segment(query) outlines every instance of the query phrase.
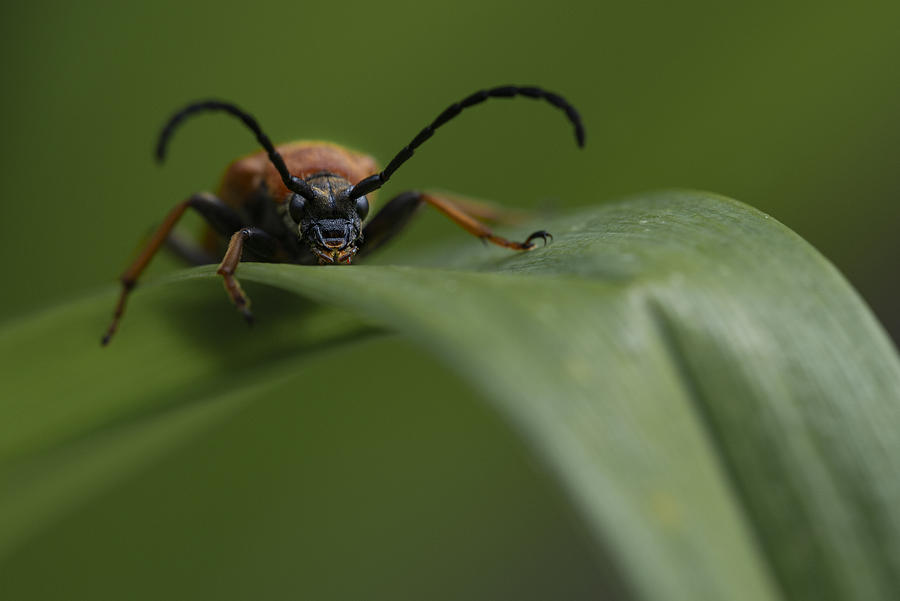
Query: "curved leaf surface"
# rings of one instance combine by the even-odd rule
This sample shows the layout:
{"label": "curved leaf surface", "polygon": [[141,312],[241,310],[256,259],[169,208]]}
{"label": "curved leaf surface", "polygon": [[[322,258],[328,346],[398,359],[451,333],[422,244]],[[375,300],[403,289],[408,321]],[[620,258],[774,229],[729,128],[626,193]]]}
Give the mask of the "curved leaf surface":
{"label": "curved leaf surface", "polygon": [[[80,318],[101,331],[111,294],[49,314],[0,334],[13,397],[0,404],[0,482],[5,493],[0,498],[0,552],[110,480],[159,453],[259,393],[257,389],[300,354],[365,330],[356,319],[408,335],[475,384],[525,437],[571,495],[597,543],[615,563],[635,599],[888,599],[900,586],[900,369],[894,349],[861,301],[832,266],[793,233],[765,215],[733,201],[701,193],[662,193],[561,218],[543,225],[557,237],[554,245],[517,256],[472,244],[420,266],[360,266],[331,269],[262,264],[242,264],[239,277],[289,290],[352,314],[338,312],[270,330],[278,344],[243,349],[229,365],[201,361],[194,332],[173,328],[169,309],[137,319],[152,303],[132,308],[126,326],[142,332],[149,344],[104,355],[71,336],[63,349],[50,344],[51,335]],[[209,280],[212,268],[187,271],[154,288],[159,298],[172,293],[188,279]],[[208,378],[220,373],[222,389],[190,388],[198,356]],[[107,370],[134,374],[142,390],[103,382]],[[86,403],[71,404],[73,386],[90,391]],[[222,344],[227,334],[215,331],[202,344]],[[57,378],[39,378],[41,365],[51,365]]]}

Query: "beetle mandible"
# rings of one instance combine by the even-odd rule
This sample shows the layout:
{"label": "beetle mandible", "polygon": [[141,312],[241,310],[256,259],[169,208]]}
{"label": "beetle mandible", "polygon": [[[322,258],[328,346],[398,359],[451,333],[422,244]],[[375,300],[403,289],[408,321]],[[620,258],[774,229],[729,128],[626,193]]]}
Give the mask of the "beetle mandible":
{"label": "beetle mandible", "polygon": [[[191,103],[172,115],[160,133],[156,149],[157,161],[163,161],[171,135],[184,120],[197,113],[221,111],[238,119],[251,130],[264,150],[233,162],[226,171],[217,196],[206,193],[195,194],[173,207],[136,259],[120,277],[122,288],[111,323],[101,341],[105,346],[117,329],[128,297],[144,269],[161,246],[168,241],[175,251],[192,264],[215,263],[218,259],[216,235],[228,240],[217,271],[223,277],[227,293],[248,322],[253,323],[248,300],[234,274],[242,257],[246,260],[308,264],[350,263],[355,257],[364,257],[396,235],[422,204],[429,204],[471,234],[489,242],[518,251],[533,249],[535,239],[553,238],[547,231],[536,231],[519,243],[496,235],[472,215],[474,206],[437,194],[415,191],[402,192],[386,204],[367,224],[363,224],[369,212],[368,195],[383,186],[395,172],[440,127],[467,109],[490,98],[522,97],[543,100],[563,111],[574,127],[577,144],[583,147],[586,135],[578,111],[561,96],[534,86],[501,86],[476,92],[446,108],[434,121],[420,131],[379,173],[373,158],[327,142],[293,142],[275,147],[253,116],[234,105],[217,99]],[[204,245],[191,245],[171,235],[173,228],[189,207],[199,213],[211,226]]]}

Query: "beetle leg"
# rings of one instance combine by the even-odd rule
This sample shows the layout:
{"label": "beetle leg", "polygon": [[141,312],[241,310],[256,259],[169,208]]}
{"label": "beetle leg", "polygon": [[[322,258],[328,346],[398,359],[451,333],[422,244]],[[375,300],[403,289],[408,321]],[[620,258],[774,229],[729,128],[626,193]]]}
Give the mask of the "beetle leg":
{"label": "beetle leg", "polygon": [[385,204],[363,229],[363,239],[356,256],[362,257],[371,253],[396,236],[408,223],[412,217],[422,205],[418,192],[411,191],[400,194]]}
{"label": "beetle leg", "polygon": [[173,207],[151,237],[144,249],[120,277],[122,290],[114,311],[113,319],[101,341],[103,345],[107,344],[117,329],[123,315],[128,296],[136,284],[139,277],[159,249],[169,236],[178,221],[188,208],[193,208],[217,230],[228,236],[243,225],[241,217],[236,211],[211,194],[196,194]]}
{"label": "beetle leg", "polygon": [[514,225],[526,221],[534,215],[532,211],[502,206],[488,201],[470,198],[444,191],[435,191],[432,195],[439,196],[448,201],[465,213],[478,220],[494,224]]}
{"label": "beetle leg", "polygon": [[408,191],[400,194],[385,205],[365,227],[363,233],[363,242],[358,255],[364,255],[370,253],[398,234],[409,221],[418,208],[425,204],[432,206],[468,232],[484,241],[515,250],[530,250],[535,247],[533,240],[540,238],[546,245],[547,238],[552,239],[551,235],[543,230],[533,233],[523,242],[512,241],[497,235],[488,227],[479,221],[456,203],[445,196],[414,191]]}
{"label": "beetle leg", "polygon": [[276,240],[262,229],[253,227],[245,227],[232,234],[226,253],[217,270],[218,274],[223,276],[226,290],[231,297],[235,305],[250,325],[253,321],[249,299],[244,292],[234,274],[240,261],[245,242],[249,242],[257,254],[273,254],[277,246]]}
{"label": "beetle leg", "polygon": [[171,232],[166,241],[166,248],[186,263],[194,266],[215,263],[217,259],[216,255],[207,248],[191,239],[176,232]]}
{"label": "beetle leg", "polygon": [[457,206],[449,198],[427,193],[421,193],[420,196],[422,200],[442,213],[471,234],[478,237],[487,242],[515,250],[532,250],[536,245],[531,241],[537,238],[542,238],[545,244],[548,237],[553,238],[548,233],[542,230],[531,234],[524,242],[517,242],[495,235],[492,230]]}

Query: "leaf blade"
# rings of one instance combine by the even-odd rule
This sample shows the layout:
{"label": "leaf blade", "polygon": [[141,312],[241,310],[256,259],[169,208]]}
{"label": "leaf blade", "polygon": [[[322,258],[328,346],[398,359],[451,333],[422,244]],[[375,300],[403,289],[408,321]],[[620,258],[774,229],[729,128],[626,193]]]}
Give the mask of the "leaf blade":
{"label": "leaf blade", "polygon": [[[543,223],[557,238],[552,247],[512,256],[472,244],[448,257],[427,259],[445,268],[378,266],[328,269],[256,264],[241,265],[241,279],[265,283],[347,310],[376,325],[405,333],[482,389],[499,412],[520,430],[569,490],[599,545],[609,548],[637,599],[887,598],[895,590],[900,532],[896,507],[900,444],[897,437],[900,375],[896,353],[863,304],[834,269],[797,236],[767,216],[738,203],[703,193],[682,192],[653,195]],[[175,279],[215,277],[209,268],[179,274]],[[833,440],[840,427],[854,433],[847,444]]]}

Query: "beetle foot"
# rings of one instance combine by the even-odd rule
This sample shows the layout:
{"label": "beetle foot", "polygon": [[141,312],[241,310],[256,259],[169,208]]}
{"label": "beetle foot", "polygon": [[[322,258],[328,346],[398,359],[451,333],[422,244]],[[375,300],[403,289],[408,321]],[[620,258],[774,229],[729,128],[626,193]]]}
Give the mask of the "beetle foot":
{"label": "beetle foot", "polygon": [[543,242],[545,247],[548,243],[548,237],[551,242],[554,240],[552,234],[544,230],[539,230],[529,235],[523,244],[524,247],[529,250],[533,249],[536,245],[531,241],[540,238]]}

